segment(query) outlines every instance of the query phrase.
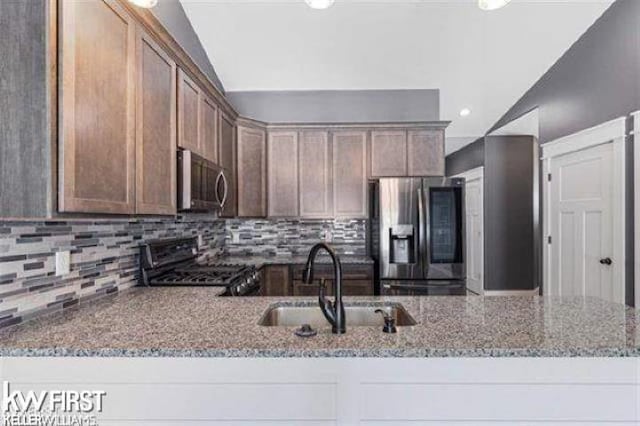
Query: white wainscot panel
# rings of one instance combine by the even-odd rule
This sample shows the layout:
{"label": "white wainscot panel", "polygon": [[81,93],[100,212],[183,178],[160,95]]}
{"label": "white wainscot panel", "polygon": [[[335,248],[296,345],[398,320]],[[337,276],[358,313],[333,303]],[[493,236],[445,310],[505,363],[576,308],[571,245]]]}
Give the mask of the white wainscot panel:
{"label": "white wainscot panel", "polygon": [[152,358],[0,358],[0,378],[11,381],[15,389],[33,390],[48,389],[105,389],[104,412],[98,416],[100,426],[255,425],[265,426],[375,425],[414,426],[419,424],[432,425],[485,426],[498,424],[548,426],[582,425],[586,426],[605,425],[627,426],[640,424],[640,358],[522,358],[334,359],[296,359]]}

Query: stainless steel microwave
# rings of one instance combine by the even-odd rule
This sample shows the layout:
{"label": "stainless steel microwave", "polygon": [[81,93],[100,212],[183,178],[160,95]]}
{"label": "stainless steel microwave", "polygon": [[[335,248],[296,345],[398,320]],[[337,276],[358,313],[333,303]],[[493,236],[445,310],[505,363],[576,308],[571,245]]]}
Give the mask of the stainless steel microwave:
{"label": "stainless steel microwave", "polygon": [[206,212],[218,211],[222,209],[226,203],[229,189],[229,177],[224,169],[212,162],[187,150],[180,150],[178,153],[178,210],[183,211]]}

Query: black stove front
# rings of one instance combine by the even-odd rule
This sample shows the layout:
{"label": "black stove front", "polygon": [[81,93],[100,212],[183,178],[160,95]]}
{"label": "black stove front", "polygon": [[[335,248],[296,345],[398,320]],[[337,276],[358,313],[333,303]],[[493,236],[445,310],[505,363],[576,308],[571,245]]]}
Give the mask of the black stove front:
{"label": "black stove front", "polygon": [[245,296],[258,294],[260,287],[258,274],[254,266],[218,264],[214,260],[198,261],[197,238],[182,238],[177,239],[153,241],[141,247],[141,273],[143,284],[150,286],[212,286],[225,287],[224,296]]}

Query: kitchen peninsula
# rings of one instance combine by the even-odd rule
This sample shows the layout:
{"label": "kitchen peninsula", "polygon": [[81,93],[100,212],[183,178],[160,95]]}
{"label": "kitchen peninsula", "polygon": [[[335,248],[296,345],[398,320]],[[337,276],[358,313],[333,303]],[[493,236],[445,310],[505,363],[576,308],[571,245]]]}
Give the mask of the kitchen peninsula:
{"label": "kitchen peninsula", "polygon": [[[383,334],[381,327],[349,327],[344,335],[332,335],[328,322],[315,337],[305,339],[293,335],[294,327],[263,327],[257,323],[272,304],[318,306],[314,298],[220,297],[218,288],[138,288],[0,331],[0,375],[13,383],[27,383],[39,389],[49,383],[91,384],[107,391],[102,418],[108,424],[147,419],[152,406],[156,421],[188,417],[198,424],[298,424],[304,420],[316,424],[352,424],[359,421],[426,422],[480,418],[490,421],[559,421],[563,418],[620,421],[624,425],[635,425],[640,369],[640,313],[634,309],[596,299],[523,297],[369,297],[345,298],[346,305],[376,306],[388,302],[402,304],[418,324],[400,328],[397,334]],[[605,391],[614,403],[593,404]],[[242,409],[250,399],[252,411]],[[460,398],[475,403],[454,403]],[[553,404],[562,397],[562,407]]]}

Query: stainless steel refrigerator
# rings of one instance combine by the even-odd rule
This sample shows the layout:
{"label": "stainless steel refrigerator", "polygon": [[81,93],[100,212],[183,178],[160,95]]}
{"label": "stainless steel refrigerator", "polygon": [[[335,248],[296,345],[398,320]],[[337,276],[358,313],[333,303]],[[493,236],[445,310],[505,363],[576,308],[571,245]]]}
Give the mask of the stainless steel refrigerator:
{"label": "stainless steel refrigerator", "polygon": [[431,178],[385,178],[370,183],[371,216],[368,228],[370,253],[376,263],[376,280],[379,293],[385,295],[466,295],[464,200],[464,179]]}

